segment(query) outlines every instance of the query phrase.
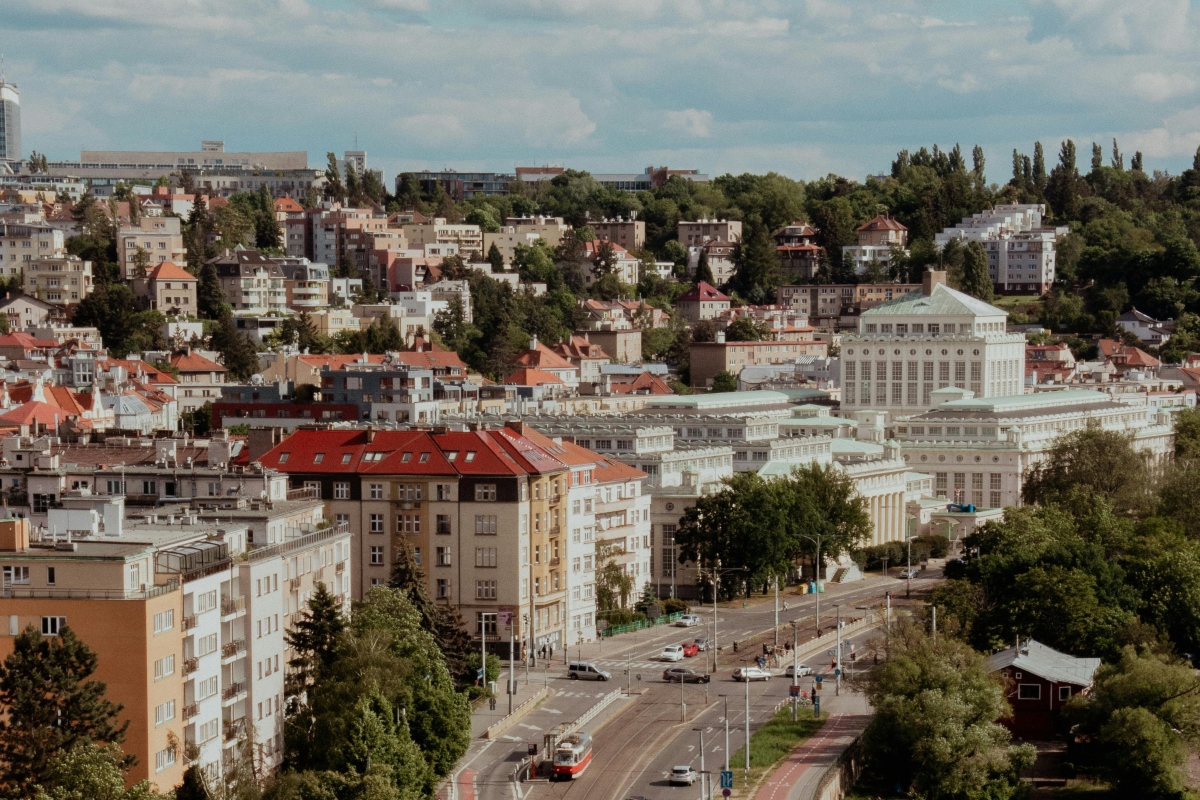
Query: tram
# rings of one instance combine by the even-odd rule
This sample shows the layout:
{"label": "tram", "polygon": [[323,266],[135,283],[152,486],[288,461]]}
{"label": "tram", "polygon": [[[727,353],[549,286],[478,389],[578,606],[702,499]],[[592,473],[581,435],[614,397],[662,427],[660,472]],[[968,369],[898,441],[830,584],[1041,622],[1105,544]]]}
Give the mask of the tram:
{"label": "tram", "polygon": [[585,771],[592,759],[592,739],[590,735],[585,733],[574,733],[564,738],[558,743],[555,753],[553,768],[555,778],[568,779],[575,779]]}

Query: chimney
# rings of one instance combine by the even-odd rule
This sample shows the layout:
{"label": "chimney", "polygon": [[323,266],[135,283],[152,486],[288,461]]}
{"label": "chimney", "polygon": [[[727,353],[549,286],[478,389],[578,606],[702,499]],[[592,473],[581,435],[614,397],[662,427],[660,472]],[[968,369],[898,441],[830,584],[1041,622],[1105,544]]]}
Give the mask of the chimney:
{"label": "chimney", "polygon": [[947,281],[947,273],[943,270],[939,270],[927,269],[922,276],[922,294],[927,297],[932,295],[935,287],[940,284],[945,285]]}
{"label": "chimney", "polygon": [[525,436],[525,425],[524,421],[510,420],[507,421],[505,426],[510,430],[522,436]]}

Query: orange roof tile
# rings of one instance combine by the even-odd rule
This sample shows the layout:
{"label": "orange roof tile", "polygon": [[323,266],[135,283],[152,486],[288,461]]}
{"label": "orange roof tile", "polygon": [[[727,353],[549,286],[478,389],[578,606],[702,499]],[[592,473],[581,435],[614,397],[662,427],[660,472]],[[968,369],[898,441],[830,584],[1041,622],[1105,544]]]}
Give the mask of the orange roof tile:
{"label": "orange roof tile", "polygon": [[507,377],[504,382],[506,385],[535,386],[551,384],[564,385],[563,381],[551,374],[539,369],[528,368],[516,370]]}
{"label": "orange roof tile", "polygon": [[207,372],[227,372],[226,368],[211,360],[192,352],[173,354],[169,363],[182,373]]}
{"label": "orange roof tile", "polygon": [[171,262],[163,262],[150,271],[148,278],[154,280],[174,280],[197,281],[197,277]]}

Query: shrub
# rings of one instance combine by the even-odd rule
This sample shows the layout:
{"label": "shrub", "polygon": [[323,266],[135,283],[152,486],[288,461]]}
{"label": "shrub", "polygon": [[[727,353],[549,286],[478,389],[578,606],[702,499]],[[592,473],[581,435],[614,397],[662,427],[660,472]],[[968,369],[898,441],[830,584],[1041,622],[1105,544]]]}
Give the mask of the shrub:
{"label": "shrub", "polygon": [[669,598],[661,601],[664,613],[669,614],[688,611],[690,607],[687,601],[677,598]]}

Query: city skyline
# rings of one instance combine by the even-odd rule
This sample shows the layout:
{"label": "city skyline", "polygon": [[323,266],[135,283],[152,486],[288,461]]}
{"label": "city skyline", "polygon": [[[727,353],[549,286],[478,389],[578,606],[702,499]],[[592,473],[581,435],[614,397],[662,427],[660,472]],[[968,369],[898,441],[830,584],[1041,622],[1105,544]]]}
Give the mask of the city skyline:
{"label": "city skyline", "polygon": [[203,139],[223,139],[231,150],[307,150],[311,166],[323,165],[325,151],[367,150],[373,166],[386,172],[445,167],[510,171],[513,166],[550,163],[602,172],[640,170],[650,164],[699,169],[710,174],[775,171],[808,180],[833,172],[856,178],[885,170],[898,149],[983,145],[992,182],[1007,180],[1012,147],[1028,153],[1037,138],[1052,155],[1062,137],[1109,146],[1114,135],[1127,155],[1141,149],[1147,168],[1178,172],[1189,167],[1200,138],[1200,81],[1195,80],[1196,16],[1187,0],[1155,0],[1147,4],[1046,0],[995,11],[944,3],[724,2],[594,2],[590,0],[509,0],[492,4],[431,0],[377,0],[365,4],[282,2],[161,5],[156,2],[58,0],[9,10],[0,37],[9,79],[21,88],[23,148],[74,161],[82,149],[191,150]]}

